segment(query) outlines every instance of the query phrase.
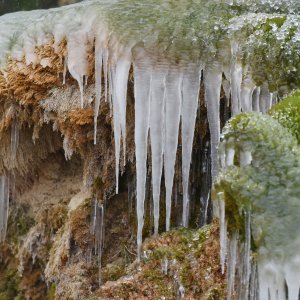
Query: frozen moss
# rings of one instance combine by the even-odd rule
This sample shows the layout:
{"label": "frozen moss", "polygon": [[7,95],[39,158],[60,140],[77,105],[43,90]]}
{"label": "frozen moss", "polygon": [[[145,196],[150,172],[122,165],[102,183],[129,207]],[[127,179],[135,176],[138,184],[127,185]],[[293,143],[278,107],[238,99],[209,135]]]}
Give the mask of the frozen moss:
{"label": "frozen moss", "polygon": [[252,162],[245,166],[237,164],[223,169],[215,185],[216,193],[224,193],[226,208],[226,215],[228,219],[229,231],[238,228],[242,233],[244,228],[243,211],[251,211],[252,217],[251,222],[253,239],[256,247],[263,246],[269,250],[276,249],[280,252],[283,246],[298,238],[297,229],[300,225],[298,215],[300,211],[299,195],[300,191],[300,151],[296,138],[276,120],[270,116],[251,113],[252,114],[241,114],[232,119],[224,128],[223,142],[221,148],[234,147],[237,156],[246,151],[251,152]]}
{"label": "frozen moss", "polygon": [[299,144],[300,142],[300,92],[298,91],[290,95],[282,101],[280,102],[272,108],[269,112],[270,115],[277,120],[280,124],[289,129],[289,130],[297,139]]}

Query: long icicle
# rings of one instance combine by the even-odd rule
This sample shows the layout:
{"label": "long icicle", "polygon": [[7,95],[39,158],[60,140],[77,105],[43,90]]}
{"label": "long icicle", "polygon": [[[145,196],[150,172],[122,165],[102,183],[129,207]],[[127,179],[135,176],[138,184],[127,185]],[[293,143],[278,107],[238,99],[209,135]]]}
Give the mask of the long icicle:
{"label": "long icicle", "polygon": [[201,71],[200,66],[190,68],[183,74],[182,93],[182,158],[182,175],[183,199],[182,225],[186,227],[188,226],[189,206],[189,200],[188,189],[191,158],[195,127],[197,113],[199,94],[200,89]]}
{"label": "long icicle", "polygon": [[173,188],[174,170],[178,142],[178,138],[182,100],[181,88],[182,84],[182,75],[179,70],[170,70],[168,74],[166,80],[166,96],[165,119],[165,141],[164,162],[166,194],[166,231],[170,230],[171,205],[172,189]]}
{"label": "long icicle", "polygon": [[116,193],[118,193],[118,187],[119,167],[120,157],[121,135],[123,138],[123,145],[124,159],[125,161],[126,141],[126,112],[127,86],[129,71],[131,63],[130,56],[128,55],[124,55],[118,59],[115,65],[110,67],[111,80],[110,84],[111,88],[111,94],[113,106],[114,132],[115,149],[116,179]]}
{"label": "long icicle", "polygon": [[151,73],[147,67],[147,66],[142,67],[136,64],[134,66],[134,84],[135,106],[135,141],[136,163],[136,169],[137,185],[136,189],[137,195],[137,219],[138,223],[137,234],[137,258],[140,262],[141,255],[142,233],[144,222],[144,210],[145,190],[147,166],[147,146],[149,125],[150,105],[150,91]]}
{"label": "long icicle", "polygon": [[7,177],[5,176],[0,176],[0,216],[1,214],[0,223],[0,242],[4,241],[6,236],[7,226],[8,215],[9,205],[9,181]]}
{"label": "long icicle", "polygon": [[116,90],[115,88],[116,70],[115,66],[110,66],[109,71],[109,85],[110,87],[109,98],[112,99],[113,123],[114,136],[115,154],[115,170],[116,190],[116,194],[118,194],[119,184],[119,173],[120,151],[121,132],[120,119],[120,114],[118,102],[116,96],[115,97]]}
{"label": "long icicle", "polygon": [[94,112],[94,144],[98,143],[97,142],[96,140],[97,136],[97,122],[101,97],[101,92],[102,84],[101,86],[102,70],[102,46],[99,41],[100,40],[96,39],[95,44],[95,86],[96,92]]}
{"label": "long icicle", "polygon": [[211,172],[212,178],[216,177],[218,173],[218,165],[217,161],[218,153],[218,147],[220,139],[220,94],[222,79],[222,71],[220,63],[214,62],[205,68],[204,75],[205,94],[205,98],[207,109],[207,116],[209,124],[211,143]]}
{"label": "long icicle", "polygon": [[231,47],[232,58],[231,59],[230,74],[231,96],[231,108],[232,116],[236,115],[236,114],[240,113],[241,109],[240,97],[241,92],[242,74],[242,68],[241,64],[237,61],[237,56],[239,48],[239,45],[234,41],[233,40]]}
{"label": "long icicle", "polygon": [[151,91],[150,118],[150,135],[151,141],[152,175],[152,184],[154,224],[154,233],[157,234],[158,232],[159,220],[159,207],[160,193],[163,159],[164,123],[165,81],[167,70],[161,70],[159,69],[152,72]]}
{"label": "long icicle", "polygon": [[118,106],[119,116],[119,121],[121,130],[123,147],[124,163],[125,165],[126,145],[126,121],[127,89],[129,72],[131,64],[131,55],[129,51],[124,51],[124,54],[118,60],[116,64],[116,70],[114,83],[114,87],[113,87],[115,91],[114,96],[117,98],[112,102],[116,102]]}

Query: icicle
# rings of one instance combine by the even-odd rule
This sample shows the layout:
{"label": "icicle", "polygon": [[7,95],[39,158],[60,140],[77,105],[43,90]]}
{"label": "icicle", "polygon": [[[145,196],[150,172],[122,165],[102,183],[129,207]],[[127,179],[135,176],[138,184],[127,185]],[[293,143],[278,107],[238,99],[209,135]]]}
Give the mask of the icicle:
{"label": "icicle", "polygon": [[99,274],[99,286],[101,286],[101,270],[102,256],[104,245],[104,208],[103,204],[99,204],[97,199],[95,199],[94,202],[92,214],[91,234],[94,235],[94,246],[95,256],[96,254],[98,258]]}
{"label": "icicle", "polygon": [[230,105],[230,100],[231,90],[230,81],[226,79],[223,79],[222,84],[223,89],[225,94],[226,100],[226,104],[228,108]]}
{"label": "icicle", "polygon": [[166,230],[168,231],[170,228],[171,206],[171,201],[173,185],[174,173],[174,168],[176,159],[176,155],[178,142],[178,135],[180,122],[181,106],[182,99],[181,92],[182,81],[182,77],[181,73],[177,70],[170,70],[167,76],[166,81],[166,95],[165,118],[165,142],[164,161],[165,175],[166,197]]}
{"label": "icicle", "polygon": [[228,266],[227,271],[227,278],[228,276],[227,285],[227,300],[231,300],[231,297],[235,281],[236,264],[237,260],[237,256],[238,236],[238,232],[235,232],[231,238],[230,240],[229,247],[229,257],[227,265]]}
{"label": "icicle", "polygon": [[240,151],[240,166],[243,167],[251,164],[252,160],[252,156],[251,151]]}
{"label": "icicle", "polygon": [[146,162],[147,160],[147,147],[150,111],[150,90],[151,74],[147,65],[142,67],[136,64],[134,66],[134,84],[135,106],[135,147],[136,159],[137,195],[137,219],[138,223],[137,234],[137,258],[140,262],[141,253],[142,233],[144,222],[144,210],[145,190],[147,166]]}
{"label": "icicle", "polygon": [[256,112],[259,112],[260,110],[259,105],[260,91],[260,87],[256,87],[254,91],[252,97],[252,110]]}
{"label": "icicle", "polygon": [[236,115],[237,114],[241,111],[240,96],[241,92],[242,74],[242,68],[241,64],[237,62],[238,44],[234,42],[233,42],[231,46],[232,57],[231,62],[230,72],[231,96],[231,106],[232,116]]}
{"label": "icicle", "polygon": [[276,91],[277,92],[273,92],[272,95],[272,106],[278,103],[278,92]]}
{"label": "icicle", "polygon": [[88,51],[87,47],[88,47],[87,35],[85,31],[81,32],[72,33],[68,36],[67,41],[68,65],[68,69],[73,78],[77,81],[79,86],[81,97],[81,108],[85,107],[84,106],[84,77],[88,72],[88,68],[87,55]]}
{"label": "icicle", "polygon": [[227,167],[235,165],[234,164],[234,159],[235,153],[235,149],[230,146],[229,145],[226,149],[226,160],[225,164]]}
{"label": "icicle", "polygon": [[216,177],[218,173],[218,159],[217,161],[218,153],[218,146],[220,139],[220,92],[222,80],[222,76],[221,65],[217,62],[216,62],[206,67],[204,74],[205,98],[207,106],[207,116],[209,123],[210,134],[211,140],[211,170],[212,178]]}
{"label": "icicle", "polygon": [[231,99],[231,103],[232,107],[231,106],[232,116],[233,116],[239,113],[240,113],[241,109],[240,96],[241,92],[242,74],[242,66],[239,64],[235,64],[237,65],[234,65],[231,76],[231,95],[232,95]]}
{"label": "icicle", "polygon": [[108,67],[108,94],[107,96],[110,108],[110,115],[112,118],[113,114],[113,104],[112,102],[114,89],[113,91],[113,81],[115,77],[113,75],[114,67],[111,63]]}
{"label": "icicle", "polygon": [[119,184],[119,173],[120,151],[121,132],[120,121],[120,113],[118,104],[116,100],[116,96],[113,94],[117,91],[112,87],[116,84],[114,84],[115,76],[115,72],[116,72],[113,66],[112,65],[109,69],[108,73],[110,85],[109,83],[109,96],[108,94],[109,99],[113,99],[116,103],[113,103],[112,111],[113,115],[113,129],[114,133],[115,155],[115,170],[116,190],[116,194],[118,194]]}
{"label": "icicle", "polygon": [[258,293],[259,289],[258,286],[257,263],[253,261],[252,260],[251,271],[250,287],[249,296],[249,300],[257,300],[258,298]]}
{"label": "icicle", "polygon": [[162,260],[161,264],[161,268],[162,274],[167,275],[168,275],[168,264],[169,262],[167,257],[166,257]]}
{"label": "icicle", "polygon": [[219,209],[220,229],[220,261],[222,274],[224,274],[225,268],[225,263],[227,252],[227,223],[225,217],[225,203],[223,197],[223,195],[217,195],[220,197],[219,202]]}
{"label": "icicle", "polygon": [[284,275],[288,289],[288,300],[298,300],[299,295],[300,283],[300,257],[296,251],[294,255],[294,257],[290,257],[288,258],[288,262],[284,264],[283,271],[284,271]]}
{"label": "icicle", "polygon": [[180,282],[178,291],[179,293],[179,299],[182,300],[184,299],[185,293],[185,288],[184,287]]}
{"label": "icicle", "polygon": [[159,211],[160,191],[162,171],[163,157],[164,126],[165,87],[165,79],[167,70],[155,70],[152,72],[151,91],[150,118],[150,129],[152,168],[152,186],[153,204],[154,226],[154,233],[157,234],[158,232],[159,218]]}
{"label": "icicle", "polygon": [[67,66],[67,60],[68,62],[67,55],[64,60],[64,64],[63,75],[63,85],[65,85],[66,80]]}
{"label": "icicle", "polygon": [[202,203],[206,203],[205,204],[204,214],[203,225],[207,225],[209,223],[207,222],[208,216],[208,208],[209,204],[210,192],[208,192],[206,197],[205,198],[204,200],[202,196]]}
{"label": "icicle", "polygon": [[252,110],[252,97],[255,86],[250,76],[248,75],[244,80],[242,84],[241,91],[241,108],[243,112],[251,112]]}
{"label": "icicle", "polygon": [[115,77],[113,81],[113,90],[114,88],[113,97],[113,103],[114,109],[117,105],[119,116],[119,125],[121,130],[123,147],[124,163],[125,165],[126,145],[126,118],[127,90],[129,71],[131,64],[131,55],[129,51],[124,51],[122,57],[118,58],[116,65],[115,73],[114,75]]}
{"label": "icicle", "polygon": [[[285,281],[282,272],[281,265],[281,261],[273,261],[272,258],[267,258],[267,260],[260,261],[258,262],[259,296],[259,300],[273,300],[286,299],[285,292]],[[289,285],[289,280],[285,277],[288,288],[288,300],[298,300],[299,288],[299,276],[298,272],[290,274],[292,282],[297,285]]]}
{"label": "icicle", "polygon": [[130,57],[128,53],[125,53],[122,57],[118,59],[115,66],[111,66],[110,71],[110,93],[112,98],[113,106],[113,118],[114,130],[115,152],[116,176],[116,193],[118,193],[119,162],[120,158],[120,154],[121,136],[123,137],[123,142],[124,162],[125,164],[126,140],[126,110],[127,88],[129,70],[131,63]]}
{"label": "icicle", "polygon": [[273,104],[273,93],[270,93],[270,96],[267,109],[268,109],[268,110],[272,108]]}
{"label": "icicle", "polygon": [[0,176],[0,242],[2,242],[5,240],[7,228],[8,213],[9,207],[9,181],[7,177],[5,176]]}
{"label": "icicle", "polygon": [[260,96],[260,110],[262,113],[266,113],[271,107],[271,104],[272,96],[268,89],[267,85],[266,84],[262,86]]}
{"label": "icicle", "polygon": [[245,212],[245,240],[242,254],[243,258],[242,273],[242,282],[241,286],[242,288],[241,299],[249,299],[249,288],[251,272],[251,223],[251,217],[250,212]]}
{"label": "icicle", "polygon": [[109,55],[108,50],[109,49],[105,48],[103,50],[103,65],[104,81],[104,88],[105,102],[107,102],[108,94],[108,53]]}
{"label": "icicle", "polygon": [[96,38],[95,47],[95,87],[96,91],[95,92],[96,96],[95,97],[94,118],[94,144],[98,143],[97,142],[96,140],[97,136],[97,122],[99,111],[101,96],[101,91],[102,85],[101,87],[102,69],[102,48],[100,43]]}
{"label": "icicle", "polygon": [[200,66],[190,68],[183,74],[182,89],[182,175],[183,199],[182,225],[186,227],[188,226],[189,206],[189,197],[188,192],[189,176],[192,150],[194,135],[198,104],[199,94],[201,75],[201,70]]}

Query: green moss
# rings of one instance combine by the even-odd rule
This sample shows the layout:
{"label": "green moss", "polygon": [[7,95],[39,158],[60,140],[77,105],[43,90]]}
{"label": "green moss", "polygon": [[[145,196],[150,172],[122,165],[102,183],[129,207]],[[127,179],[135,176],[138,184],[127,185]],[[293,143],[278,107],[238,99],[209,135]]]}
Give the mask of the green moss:
{"label": "green moss", "polygon": [[46,298],[46,300],[55,300],[56,298],[56,286],[53,282],[49,287],[47,291]]}
{"label": "green moss", "polygon": [[8,225],[7,240],[16,243],[18,242],[19,238],[27,234],[31,227],[33,227],[35,223],[34,219],[30,216],[29,209],[29,207],[25,205],[19,205],[21,206],[13,207],[10,211],[10,212],[8,220]]}
{"label": "green moss", "polygon": [[299,144],[300,142],[300,91],[297,91],[290,95],[282,101],[280,102],[272,108],[269,112],[270,115],[277,120],[283,126],[289,129],[289,130],[297,139]]}
{"label": "green moss", "polygon": [[101,274],[103,282],[110,281],[115,281],[119,279],[120,277],[124,276],[126,272],[125,268],[126,266],[123,260],[119,261],[114,261],[114,263],[106,265],[105,268],[102,268]]}
{"label": "green moss", "polygon": [[278,28],[282,27],[282,26],[287,19],[286,15],[281,17],[273,17],[269,19],[264,23],[261,25],[259,29],[261,29],[266,33],[270,32],[273,29],[274,25]]}
{"label": "green moss", "polygon": [[94,188],[97,190],[102,190],[104,188],[104,184],[101,178],[99,177],[97,177],[94,181]]}
{"label": "green moss", "polygon": [[[295,133],[298,126],[299,110],[298,94],[294,94],[290,99],[280,104],[271,111],[271,116],[253,113],[245,114],[239,114],[228,122],[223,131],[223,140],[219,149],[233,148],[237,152],[246,151],[251,153],[252,163],[241,168],[238,161],[233,165],[222,170],[215,184],[215,194],[221,195],[225,201],[225,206],[229,232],[237,229],[243,235],[245,226],[244,213],[250,211],[253,236],[253,250],[257,247],[263,246],[268,249],[274,249],[283,244],[288,244],[297,238],[297,229],[300,225],[297,217],[300,212],[299,196],[300,192],[300,150]],[[278,121],[271,117],[275,115]]]}
{"label": "green moss", "polygon": [[25,299],[20,294],[19,285],[21,280],[19,274],[18,276],[17,270],[7,270],[4,276],[4,278],[3,282],[0,287],[0,300],[6,300],[17,299],[21,300]]}

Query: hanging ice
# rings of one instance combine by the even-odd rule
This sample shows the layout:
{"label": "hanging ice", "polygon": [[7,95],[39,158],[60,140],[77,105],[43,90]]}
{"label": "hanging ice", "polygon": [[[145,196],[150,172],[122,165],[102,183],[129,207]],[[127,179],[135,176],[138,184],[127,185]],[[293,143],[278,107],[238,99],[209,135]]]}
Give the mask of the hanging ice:
{"label": "hanging ice", "polygon": [[152,174],[152,186],[154,225],[154,233],[157,234],[158,232],[159,216],[159,210],[160,192],[163,161],[164,127],[165,98],[165,80],[167,71],[159,68],[152,70],[151,90],[150,111],[150,138],[151,142]]}
{"label": "hanging ice", "polygon": [[98,36],[95,41],[95,89],[96,89],[95,93],[95,97],[94,118],[94,144],[96,144],[97,132],[97,120],[99,112],[100,101],[101,97],[101,93],[102,85],[101,86],[102,80],[102,46],[100,42]]}
{"label": "hanging ice", "polygon": [[97,255],[98,259],[99,273],[99,286],[101,286],[101,272],[102,256],[104,244],[104,208],[103,204],[100,204],[97,199],[94,199],[93,204],[92,210],[91,227],[91,233],[94,237],[94,251],[95,255]]}
{"label": "hanging ice", "polygon": [[116,175],[116,193],[118,193],[119,162],[120,158],[121,136],[122,136],[124,163],[125,165],[126,141],[126,109],[127,89],[129,70],[131,63],[131,59],[130,54],[125,52],[119,59],[118,57],[115,65],[112,65],[110,69],[111,79],[110,83],[111,89],[113,108],[114,139],[115,141],[115,153]]}
{"label": "hanging ice", "polygon": [[134,66],[134,76],[135,80],[134,84],[135,104],[135,145],[136,151],[136,171],[137,183],[136,187],[137,197],[137,219],[138,223],[137,234],[137,240],[138,260],[140,260],[142,239],[142,234],[144,222],[144,211],[145,189],[146,182],[147,162],[147,148],[149,124],[150,112],[150,91],[151,73],[148,65],[139,65],[137,62]]}
{"label": "hanging ice", "polygon": [[7,177],[2,175],[1,177],[0,175],[0,242],[4,241],[5,237],[6,237],[7,225],[8,216],[9,202],[9,181]]}
{"label": "hanging ice", "polygon": [[182,87],[182,153],[182,169],[183,201],[183,205],[182,222],[183,226],[188,227],[189,203],[188,187],[189,181],[189,176],[191,160],[192,150],[196,119],[198,104],[200,84],[201,71],[201,67],[196,65],[191,67],[187,70],[185,72],[183,76]]}
{"label": "hanging ice", "polygon": [[220,261],[222,274],[224,274],[225,268],[225,264],[227,252],[227,225],[225,217],[225,203],[223,199],[221,198],[218,203],[219,203],[219,208],[220,228]]}
{"label": "hanging ice", "polygon": [[88,63],[87,59],[88,47],[87,33],[83,30],[79,32],[70,33],[67,40],[67,50],[68,54],[67,59],[68,65],[68,69],[73,78],[77,81],[79,86],[81,97],[81,108],[85,107],[84,106],[84,76],[88,76]]}
{"label": "hanging ice", "polygon": [[242,68],[241,64],[237,61],[238,45],[236,42],[233,42],[231,48],[232,55],[231,62],[230,74],[231,94],[231,108],[232,116],[236,115],[236,114],[240,113],[241,109],[241,101],[240,99],[241,95],[242,73]]}
{"label": "hanging ice", "polygon": [[260,94],[260,87],[256,87],[254,91],[252,97],[253,98],[252,101],[252,110],[256,112],[259,112],[260,110],[259,104]]}
{"label": "hanging ice", "polygon": [[243,81],[241,88],[241,108],[243,112],[251,112],[252,110],[252,98],[255,85],[252,80],[250,76],[248,75]]}
{"label": "hanging ice", "polygon": [[113,74],[114,77],[112,81],[113,85],[113,111],[118,114],[118,120],[115,121],[118,123],[119,129],[121,133],[122,137],[123,150],[124,158],[124,162],[125,164],[126,144],[126,110],[127,88],[129,71],[131,64],[131,56],[129,50],[123,50],[123,53],[121,57],[117,59],[116,65]]}
{"label": "hanging ice", "polygon": [[216,177],[218,173],[218,166],[217,162],[218,152],[218,147],[220,139],[220,102],[219,104],[220,96],[220,92],[222,80],[222,69],[220,63],[216,62],[206,66],[204,73],[205,98],[207,109],[207,116],[209,123],[210,134],[211,140],[211,170],[212,178]]}
{"label": "hanging ice", "polygon": [[166,79],[166,92],[165,97],[166,101],[165,110],[165,139],[164,162],[166,194],[166,231],[170,230],[171,203],[174,175],[175,170],[174,169],[176,158],[180,120],[181,109],[182,95],[182,74],[176,69],[170,69]]}
{"label": "hanging ice", "polygon": [[234,232],[232,237],[230,238],[229,243],[228,260],[227,267],[228,265],[227,274],[228,279],[227,282],[227,300],[231,300],[232,292],[234,287],[235,279],[236,268],[237,258],[238,252],[237,254],[238,248],[238,240],[239,236],[237,232]]}

